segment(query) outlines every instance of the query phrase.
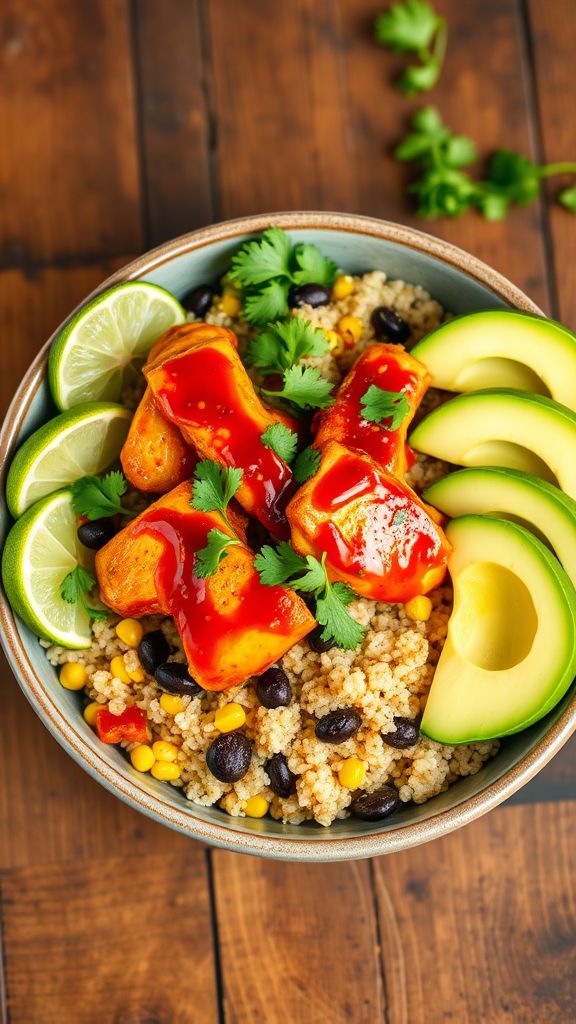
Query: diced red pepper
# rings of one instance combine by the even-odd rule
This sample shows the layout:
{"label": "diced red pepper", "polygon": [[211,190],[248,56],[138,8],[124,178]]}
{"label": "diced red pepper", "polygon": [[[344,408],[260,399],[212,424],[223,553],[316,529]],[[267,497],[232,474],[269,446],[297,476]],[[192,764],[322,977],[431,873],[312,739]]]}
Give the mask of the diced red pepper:
{"label": "diced red pepper", "polygon": [[113,714],[106,708],[99,709],[96,714],[96,727],[99,739],[104,743],[115,744],[123,741],[141,743],[147,742],[148,736],[145,716],[142,710],[135,706],[129,706],[118,716]]}

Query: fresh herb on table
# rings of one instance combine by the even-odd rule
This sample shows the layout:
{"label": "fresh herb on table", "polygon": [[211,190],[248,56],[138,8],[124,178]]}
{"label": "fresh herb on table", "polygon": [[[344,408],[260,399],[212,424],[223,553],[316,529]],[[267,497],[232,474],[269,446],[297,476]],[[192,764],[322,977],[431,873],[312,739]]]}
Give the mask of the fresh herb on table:
{"label": "fresh herb on table", "polygon": [[291,287],[313,283],[330,287],[336,275],[337,265],[327,258],[311,243],[300,243],[293,245],[287,233],[279,228],[272,227],[267,229],[256,239],[244,243],[232,259],[232,268],[229,275],[232,280],[243,288],[244,314],[249,322],[262,326],[287,315],[289,311],[289,292]]}
{"label": "fresh herb on table", "polygon": [[252,339],[248,347],[245,360],[246,364],[256,366],[262,374],[281,373],[305,356],[322,356],[329,350],[328,342],[323,331],[313,327],[311,323],[298,317],[293,317],[288,320],[271,323],[258,335]]}
{"label": "fresh herb on table", "polygon": [[223,559],[227,556],[230,547],[242,544],[238,538],[232,537],[217,528],[212,528],[207,535],[207,545],[196,553],[194,571],[195,575],[200,578],[208,578],[216,572]]}
{"label": "fresh herb on table", "polygon": [[375,36],[377,41],[397,53],[415,53],[421,64],[407,67],[400,76],[397,83],[399,88],[405,95],[410,96],[431,89],[436,83],[439,77],[445,53],[447,37],[447,24],[445,19],[437,14],[431,5],[424,0],[407,0],[394,4],[375,19]]}
{"label": "fresh herb on table", "polygon": [[316,619],[323,628],[322,640],[333,640],[338,647],[352,650],[360,643],[366,629],[353,619],[347,607],[356,596],[351,588],[343,582],[330,583],[325,567],[326,553],[321,561],[310,555],[304,557],[297,554],[288,542],[280,542],[275,548],[265,545],[253,561],[263,584],[268,586],[287,585],[294,589],[313,594],[316,602]]}
{"label": "fresh herb on table", "polygon": [[288,464],[292,462],[296,453],[298,438],[297,434],[291,430],[283,423],[275,422],[261,435],[261,439],[264,445],[272,450],[282,459]]}
{"label": "fresh herb on table", "polygon": [[127,490],[128,485],[125,476],[119,471],[112,471],[103,477],[91,476],[86,476],[72,483],[71,487],[73,508],[76,514],[91,520],[114,516],[119,513],[125,516],[132,517],[137,514],[124,508],[120,500]]}
{"label": "fresh herb on table", "polygon": [[[223,467],[212,460],[202,460],[195,468],[191,504],[194,509],[205,512],[218,511],[229,527],[233,529],[228,516],[228,505],[242,483],[242,470],[238,468]],[[201,578],[207,578],[215,573],[220,563],[228,553],[228,548],[242,543],[237,537],[229,535],[217,528],[212,528],[208,533],[206,546],[196,552],[194,573]]]}
{"label": "fresh herb on table", "polygon": [[60,597],[68,604],[78,603],[93,620],[106,620],[109,615],[109,610],[104,608],[95,608],[88,604],[87,598],[96,584],[95,577],[87,570],[78,564],[75,569],[66,575],[62,581],[60,588]]}
{"label": "fresh herb on table", "polygon": [[331,396],[334,384],[322,377],[317,368],[296,364],[283,371],[283,387],[279,390],[261,389],[262,393],[276,399],[281,399],[291,402],[302,409],[311,408],[325,408],[333,404],[334,400]]}
{"label": "fresh herb on table", "polygon": [[301,484],[305,482],[317,472],[320,464],[320,451],[311,447],[306,447],[297,457],[294,463],[293,470],[294,479]]}
{"label": "fresh herb on table", "polygon": [[372,384],[361,398],[362,416],[366,421],[381,424],[383,420],[391,420],[384,429],[392,431],[397,430],[408,412],[410,407],[405,393],[384,390]]}

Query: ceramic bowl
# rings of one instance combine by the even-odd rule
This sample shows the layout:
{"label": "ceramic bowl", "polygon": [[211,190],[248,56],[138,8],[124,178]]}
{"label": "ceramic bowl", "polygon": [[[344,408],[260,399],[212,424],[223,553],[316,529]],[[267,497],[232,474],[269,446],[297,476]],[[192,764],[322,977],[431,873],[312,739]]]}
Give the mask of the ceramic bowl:
{"label": "ceramic bowl", "polygon": [[[0,606],[1,638],[20,687],[52,735],[89,774],[128,804],[164,824],[196,838],[227,849],[281,859],[327,861],[367,857],[398,851],[434,839],[462,826],[496,806],[530,780],[564,744],[576,727],[576,701],[573,690],[542,722],[504,742],[500,753],[473,777],[466,778],[421,806],[406,806],[388,822],[370,823],[350,818],[324,828],[315,824],[285,825],[270,819],[232,818],[216,807],[206,808],[188,802],[177,789],[134,771],[118,749],[100,743],[79,712],[80,696],[62,689],[35,636],[17,620],[3,596]],[[375,269],[384,270],[391,277],[421,284],[447,309],[457,314],[486,309],[512,308],[538,314],[538,308],[519,289],[477,259],[447,243],[411,229],[373,219],[341,214],[289,213],[244,218],[193,232],[163,245],[131,263],[104,282],[98,292],[121,280],[141,279],[162,285],[180,297],[196,283],[217,278],[226,268],[232,250],[247,237],[273,223],[288,230],[295,240],[312,241],[347,272],[360,273]],[[0,435],[0,463],[4,473],[18,444],[54,413],[45,377],[49,338],[19,386]],[[4,536],[10,520],[2,501],[1,528]]]}

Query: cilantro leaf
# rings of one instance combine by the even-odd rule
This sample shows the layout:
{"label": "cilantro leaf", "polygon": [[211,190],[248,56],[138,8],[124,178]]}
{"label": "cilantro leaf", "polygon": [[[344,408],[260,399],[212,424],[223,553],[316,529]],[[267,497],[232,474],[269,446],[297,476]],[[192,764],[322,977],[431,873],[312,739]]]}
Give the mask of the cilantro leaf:
{"label": "cilantro leaf", "polygon": [[289,311],[288,300],[289,282],[281,279],[272,279],[259,290],[248,292],[244,298],[244,314],[247,321],[261,327],[271,321],[287,315]]}
{"label": "cilantro leaf", "polygon": [[231,279],[244,286],[258,285],[268,281],[273,278],[284,276],[290,277],[289,263],[291,246],[289,236],[281,229],[270,227],[262,232],[259,238],[244,243],[232,259],[232,268],[229,275]]}
{"label": "cilantro leaf", "polygon": [[509,201],[522,205],[528,204],[536,198],[539,192],[540,184],[540,168],[529,159],[521,154],[505,149],[500,149],[493,154],[488,164],[486,178],[488,185],[503,189]]}
{"label": "cilantro leaf", "polygon": [[298,442],[298,437],[296,433],[292,431],[284,424],[280,422],[272,423],[261,436],[261,440],[265,446],[271,449],[282,459],[289,465],[294,458]]}
{"label": "cilantro leaf", "polygon": [[103,477],[91,476],[86,476],[74,482],[71,486],[73,508],[77,515],[83,516],[90,520],[113,516],[118,513],[128,516],[136,515],[124,508],[119,499],[125,494],[128,485],[125,476],[119,471],[112,471]]}
{"label": "cilantro leaf", "polygon": [[283,585],[294,575],[306,568],[306,560],[298,555],[287,541],[281,541],[274,548],[269,545],[264,545],[261,550],[254,558],[254,565],[260,576],[261,582],[267,586]]}
{"label": "cilantro leaf", "polygon": [[301,408],[325,408],[333,404],[334,399],[330,396],[334,385],[321,376],[317,368],[295,364],[283,372],[283,388],[279,391],[274,391],[262,388],[263,393],[275,398],[286,399]]}
{"label": "cilantro leaf", "polygon": [[561,191],[558,197],[558,201],[569,210],[573,213],[576,213],[576,185]]}
{"label": "cilantro leaf", "polygon": [[438,80],[441,69],[439,64],[434,61],[429,61],[421,65],[408,67],[402,72],[397,81],[398,87],[407,97],[412,97],[420,92],[431,90]]}
{"label": "cilantro leaf", "polygon": [[346,607],[356,596],[350,587],[342,582],[337,582],[328,586],[324,595],[317,598],[316,605],[316,619],[324,628],[320,638],[324,640],[334,640],[340,648],[353,650],[361,643],[366,628],[352,618]]}
{"label": "cilantro leaf", "polygon": [[256,366],[264,373],[281,373],[304,356],[323,356],[328,350],[328,342],[323,331],[312,326],[310,322],[298,317],[292,317],[288,320],[271,323],[257,336],[249,344],[246,355],[246,364]]}
{"label": "cilantro leaf", "polygon": [[205,547],[196,552],[195,558],[194,573],[197,577],[203,579],[214,575],[223,559],[228,555],[228,550],[231,546],[240,545],[241,541],[237,537],[232,537],[217,528],[212,528],[207,535],[207,543]]}
{"label": "cilantro leaf", "polygon": [[294,248],[293,258],[297,266],[292,275],[293,282],[298,285],[313,283],[319,284],[325,287],[331,287],[337,272],[337,266],[333,261],[324,256],[313,243],[298,243]]}
{"label": "cilantro leaf", "polygon": [[307,480],[317,472],[320,462],[320,451],[311,447],[306,447],[297,457],[294,463],[293,470],[293,474],[296,481],[301,484]]}
{"label": "cilantro leaf", "polygon": [[224,467],[211,460],[202,460],[195,468],[191,504],[194,509],[205,512],[218,511],[228,523],[227,507],[230,501],[242,483],[242,469],[238,468]]}
{"label": "cilantro leaf", "polygon": [[393,4],[388,10],[377,16],[375,24],[375,32],[377,41],[398,53],[415,52],[429,47],[438,28],[439,18],[430,4],[423,0],[405,0],[405,2]]}
{"label": "cilantro leaf", "polygon": [[380,388],[372,384],[361,398],[362,415],[365,420],[379,424],[385,419],[391,421],[385,429],[394,431],[398,428],[410,409],[409,403],[405,393],[388,391]]}
{"label": "cilantro leaf", "polygon": [[60,586],[60,597],[68,604],[80,604],[88,615],[95,620],[103,620],[108,618],[109,612],[104,608],[95,608],[87,603],[87,597],[96,584],[95,577],[81,565],[77,565],[74,569],[64,577]]}

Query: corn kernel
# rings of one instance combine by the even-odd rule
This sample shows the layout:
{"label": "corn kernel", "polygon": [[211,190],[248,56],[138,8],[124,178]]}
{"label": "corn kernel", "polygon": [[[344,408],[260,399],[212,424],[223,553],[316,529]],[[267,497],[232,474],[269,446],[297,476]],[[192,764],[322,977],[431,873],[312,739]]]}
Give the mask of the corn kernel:
{"label": "corn kernel", "polygon": [[215,710],[214,721],[215,726],[221,733],[226,733],[237,729],[243,726],[246,721],[246,714],[244,709],[239,703],[231,702]]}
{"label": "corn kernel", "polygon": [[83,717],[89,726],[94,727],[96,724],[96,714],[99,709],[103,707],[103,705],[97,702],[91,702],[84,708],[83,713]]}
{"label": "corn kernel", "polygon": [[334,354],[339,354],[343,348],[343,338],[334,330],[325,330],[325,335],[329,346],[329,350]]}
{"label": "corn kernel", "polygon": [[364,780],[366,772],[366,766],[364,762],[356,757],[352,756],[343,762],[338,772],[338,777],[341,785],[347,789],[354,790],[360,787]]}
{"label": "corn kernel", "polygon": [[113,676],[114,677],[119,679],[123,682],[128,684],[132,681],[126,669],[123,657],[119,655],[112,658],[110,664],[110,670]]}
{"label": "corn kernel", "polygon": [[241,311],[242,305],[240,297],[234,292],[225,290],[222,296],[220,304],[222,310],[228,317],[233,318],[237,317]]}
{"label": "corn kernel", "polygon": [[158,740],[153,743],[152,748],[153,754],[157,761],[166,762],[174,762],[177,758],[179,749],[176,745],[164,740]]}
{"label": "corn kernel", "polygon": [[135,669],[131,669],[125,668],[125,669],[130,679],[135,682],[140,683],[144,681],[145,677],[144,670],[140,667]]}
{"label": "corn kernel", "polygon": [[155,757],[152,748],[145,744],[140,744],[131,751],[129,756],[132,764],[135,769],[140,772],[148,772],[155,763]]}
{"label": "corn kernel", "polygon": [[262,818],[268,812],[269,804],[263,795],[259,794],[249,798],[243,805],[244,812],[247,816],[255,818]]}
{"label": "corn kernel", "polygon": [[432,610],[432,602],[426,595],[419,595],[408,601],[405,605],[405,611],[408,617],[416,621],[428,621]]}
{"label": "corn kernel", "polygon": [[183,710],[184,704],[181,696],[167,693],[162,693],[159,703],[163,710],[172,715],[176,715]]}
{"label": "corn kernel", "polygon": [[77,691],[83,689],[86,683],[87,677],[87,673],[84,665],[74,662],[68,662],[63,665],[59,676],[59,680],[62,686],[68,690]]}
{"label": "corn kernel", "polygon": [[339,320],[338,325],[338,331],[342,336],[347,347],[351,347],[361,338],[363,331],[362,323],[357,317],[350,315],[346,315]]}
{"label": "corn kernel", "polygon": [[161,761],[156,761],[152,766],[149,773],[155,778],[161,781],[172,781],[178,779],[181,774],[181,769],[176,763],[172,763]]}
{"label": "corn kernel", "polygon": [[131,618],[127,618],[120,621],[116,626],[116,634],[121,641],[130,647],[137,648],[142,640],[144,633],[143,626],[136,620]]}
{"label": "corn kernel", "polygon": [[348,275],[342,275],[337,277],[332,288],[332,296],[334,300],[339,300],[347,297],[353,292],[355,287],[353,278]]}

